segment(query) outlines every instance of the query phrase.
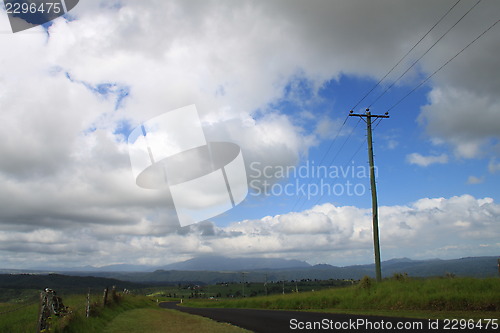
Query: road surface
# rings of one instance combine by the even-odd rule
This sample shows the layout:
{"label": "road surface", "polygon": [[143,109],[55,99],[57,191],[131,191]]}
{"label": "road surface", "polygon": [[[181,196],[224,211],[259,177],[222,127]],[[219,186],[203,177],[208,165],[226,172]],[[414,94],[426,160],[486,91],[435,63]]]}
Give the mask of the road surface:
{"label": "road surface", "polygon": [[325,313],[297,311],[289,311],[246,309],[206,308],[194,308],[179,306],[174,302],[162,302],[159,307],[173,309],[210,318],[220,322],[226,322],[259,333],[302,332],[333,332],[337,331],[342,332],[441,332],[459,331],[478,332],[500,332],[497,330],[488,329],[475,327],[475,330],[460,330],[460,323],[422,319],[415,319],[371,316]]}

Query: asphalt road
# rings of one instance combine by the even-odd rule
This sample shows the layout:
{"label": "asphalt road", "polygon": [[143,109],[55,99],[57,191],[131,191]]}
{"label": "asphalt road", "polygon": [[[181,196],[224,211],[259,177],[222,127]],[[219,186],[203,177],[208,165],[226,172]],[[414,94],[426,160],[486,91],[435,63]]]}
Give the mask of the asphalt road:
{"label": "asphalt road", "polygon": [[220,322],[226,322],[258,333],[304,332],[359,332],[432,332],[499,332],[500,330],[487,330],[476,327],[474,330],[460,329],[460,323],[442,321],[387,317],[354,315],[312,312],[245,309],[207,308],[194,308],[177,306],[176,302],[162,302],[159,307],[173,309],[210,318]]}

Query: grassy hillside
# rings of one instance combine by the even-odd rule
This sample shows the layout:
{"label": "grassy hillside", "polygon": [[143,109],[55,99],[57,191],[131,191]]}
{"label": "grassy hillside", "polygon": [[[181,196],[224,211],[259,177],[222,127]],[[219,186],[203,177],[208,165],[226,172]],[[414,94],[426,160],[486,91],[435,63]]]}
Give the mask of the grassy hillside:
{"label": "grassy hillside", "polygon": [[360,310],[365,311],[394,311],[398,310],[407,311],[459,311],[484,313],[488,318],[500,318],[500,279],[496,278],[481,279],[467,278],[448,278],[414,279],[398,274],[396,279],[386,280],[380,283],[375,283],[372,279],[365,278],[357,285],[350,287],[331,289],[315,292],[298,293],[275,296],[246,298],[233,300],[190,300],[185,302],[186,306],[218,307],[255,308],[306,310],[319,310],[332,309],[344,311]]}

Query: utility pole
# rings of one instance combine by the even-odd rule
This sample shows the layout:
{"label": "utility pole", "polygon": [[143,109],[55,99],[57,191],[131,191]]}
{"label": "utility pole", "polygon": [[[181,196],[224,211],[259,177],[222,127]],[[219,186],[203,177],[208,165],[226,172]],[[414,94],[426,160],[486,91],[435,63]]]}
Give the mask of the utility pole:
{"label": "utility pole", "polygon": [[370,176],[372,200],[372,214],[373,234],[374,246],[375,260],[376,278],[377,282],[380,282],[382,278],[381,270],[380,253],[379,235],[378,218],[378,208],[376,186],[375,175],[374,160],[373,155],[372,132],[372,118],[389,118],[387,111],[384,115],[372,115],[369,109],[366,109],[366,114],[354,114],[351,109],[349,116],[355,116],[359,117],[365,121],[367,125],[368,156],[369,158],[370,172]]}

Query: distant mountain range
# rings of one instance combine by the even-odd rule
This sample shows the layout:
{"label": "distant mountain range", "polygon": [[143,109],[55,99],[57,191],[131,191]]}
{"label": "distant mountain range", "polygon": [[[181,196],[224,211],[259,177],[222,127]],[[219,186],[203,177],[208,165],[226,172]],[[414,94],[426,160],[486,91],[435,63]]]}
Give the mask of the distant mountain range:
{"label": "distant mountain range", "polygon": [[[251,282],[310,279],[359,279],[366,275],[374,277],[374,264],[339,267],[325,264],[311,266],[304,261],[266,258],[229,258],[221,256],[205,256],[159,267],[135,265],[113,265],[96,268],[90,266],[78,268],[59,270],[60,273],[70,275],[103,277],[142,283],[153,283],[157,284],[194,282],[199,283],[238,282],[243,278],[241,272],[245,272],[245,281]],[[389,277],[396,273],[406,273],[410,276],[417,277],[442,276],[449,274],[458,276],[489,277],[498,276],[497,257],[471,257],[451,260],[432,259],[428,260],[414,260],[406,258],[394,259],[382,262],[382,272],[384,277]],[[41,274],[58,271],[46,269],[28,271],[24,270],[0,270],[0,273],[24,273],[28,272]]]}
{"label": "distant mountain range", "polygon": [[[158,270],[174,270],[197,271],[235,271],[265,269],[280,269],[303,268],[312,267],[307,262],[296,260],[291,260],[276,258],[231,258],[223,256],[206,255],[194,258],[184,261],[170,264],[163,266],[134,265],[126,264],[117,264],[98,267],[91,266],[73,267],[33,267],[29,271],[67,272],[152,272]],[[24,272],[28,270],[9,270]],[[7,271],[0,269],[1,273]]]}
{"label": "distant mountain range", "polygon": [[157,268],[163,270],[174,270],[197,271],[236,271],[249,270],[272,269],[308,268],[312,266],[306,262],[297,260],[290,260],[275,258],[230,258],[222,256],[202,256],[185,261],[171,264]]}

